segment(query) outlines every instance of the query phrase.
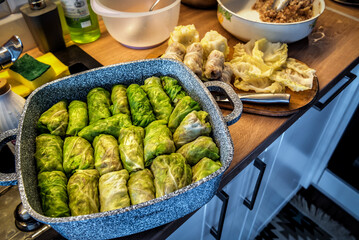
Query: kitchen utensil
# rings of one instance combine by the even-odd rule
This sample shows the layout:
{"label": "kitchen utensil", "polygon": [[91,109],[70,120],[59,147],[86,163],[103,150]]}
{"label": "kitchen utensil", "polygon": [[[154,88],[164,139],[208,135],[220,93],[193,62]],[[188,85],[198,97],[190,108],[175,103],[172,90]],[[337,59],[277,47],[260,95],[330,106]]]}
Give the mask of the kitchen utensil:
{"label": "kitchen utensil", "polygon": [[274,42],[280,42],[291,43],[302,39],[308,36],[312,31],[318,18],[323,12],[325,8],[325,4],[324,0],[314,0],[313,5],[313,17],[304,21],[291,23],[278,23],[262,22],[259,17],[259,13],[251,8],[257,0],[245,0],[241,1],[233,0],[217,0],[218,4],[217,16],[220,23],[226,30],[242,41],[248,41],[252,39],[256,39],[265,38],[269,41]]}
{"label": "kitchen utensil", "polygon": [[150,8],[149,11],[152,11],[156,6],[158,4],[160,0],[156,0]]}
{"label": "kitchen utensil", "polygon": [[[205,204],[213,197],[216,192],[223,174],[229,166],[232,160],[234,152],[233,145],[227,125],[233,124],[240,118],[242,110],[242,104],[232,88],[223,82],[214,81],[203,84],[194,73],[182,63],[168,59],[151,59],[117,64],[88,71],[48,83],[35,90],[27,99],[18,129],[6,132],[0,135],[0,145],[16,133],[16,169],[20,194],[24,208],[34,219],[49,225],[63,236],[69,239],[104,239],[120,237],[147,230],[167,223],[191,213]],[[132,83],[142,84],[147,77],[154,76],[168,75],[176,78],[190,96],[200,104],[203,110],[209,112],[209,120],[212,126],[212,136],[220,150],[220,159],[222,166],[219,170],[203,179],[162,197],[139,204],[111,211],[80,216],[57,218],[43,216],[36,184],[37,180],[36,165],[33,155],[35,151],[36,124],[41,113],[57,102],[63,99],[72,100],[85,100],[89,90],[95,87],[102,87],[109,89],[116,84],[123,84],[128,85]],[[223,117],[221,111],[208,90],[214,91],[219,89],[224,90],[234,104],[234,110],[228,115]]]}
{"label": "kitchen utensil", "polygon": [[275,11],[279,11],[281,10],[285,7],[286,7],[290,0],[274,0],[272,5],[272,9],[277,10]]}
{"label": "kitchen utensil", "polygon": [[113,38],[125,46],[130,48],[139,49],[145,49],[154,47],[165,41],[170,35],[170,33],[178,23],[181,0],[163,0],[158,3],[155,10],[149,11],[150,7],[153,3],[152,1],[136,0],[124,0],[120,1],[102,0],[91,0],[91,5],[95,13],[102,16],[103,20],[108,31]]}
{"label": "kitchen utensil", "polygon": [[[263,104],[274,104],[278,103],[285,104],[289,104],[290,100],[290,94],[286,93],[237,93],[238,97],[240,98],[242,102],[256,103]],[[222,95],[216,95],[214,97],[217,102],[230,102],[230,101],[226,96]]]}

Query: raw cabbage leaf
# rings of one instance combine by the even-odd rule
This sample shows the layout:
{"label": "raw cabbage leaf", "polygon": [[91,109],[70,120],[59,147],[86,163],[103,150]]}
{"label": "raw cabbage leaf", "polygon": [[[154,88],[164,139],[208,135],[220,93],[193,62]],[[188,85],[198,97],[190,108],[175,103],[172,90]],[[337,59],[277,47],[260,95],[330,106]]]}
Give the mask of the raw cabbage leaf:
{"label": "raw cabbage leaf", "polygon": [[234,82],[234,86],[239,89],[241,90],[248,91],[252,90],[256,92],[257,93],[275,93],[284,92],[285,90],[285,86],[279,82],[273,81],[268,78],[258,78],[258,79],[250,81],[241,81],[237,78]]}

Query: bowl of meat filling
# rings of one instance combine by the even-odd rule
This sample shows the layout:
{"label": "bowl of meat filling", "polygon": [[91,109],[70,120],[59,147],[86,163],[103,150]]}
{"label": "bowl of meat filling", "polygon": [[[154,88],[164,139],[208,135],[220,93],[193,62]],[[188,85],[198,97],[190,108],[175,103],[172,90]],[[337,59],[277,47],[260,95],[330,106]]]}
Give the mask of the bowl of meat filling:
{"label": "bowl of meat filling", "polygon": [[256,39],[265,38],[272,42],[280,42],[289,43],[298,41],[308,36],[312,31],[318,18],[323,12],[325,8],[325,4],[324,0],[289,0],[288,4],[282,9],[278,11],[272,8],[274,0],[248,0],[244,1],[228,0],[218,0],[218,5],[217,16],[220,23],[226,30],[242,41],[248,41],[251,39]]}

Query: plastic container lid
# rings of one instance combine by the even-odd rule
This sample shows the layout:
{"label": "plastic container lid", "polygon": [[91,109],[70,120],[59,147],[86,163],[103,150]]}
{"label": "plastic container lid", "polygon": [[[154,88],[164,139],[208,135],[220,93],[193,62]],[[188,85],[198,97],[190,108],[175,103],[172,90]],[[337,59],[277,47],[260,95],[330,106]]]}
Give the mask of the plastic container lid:
{"label": "plastic container lid", "polygon": [[0,78],[0,95],[4,94],[5,93],[10,89],[10,85],[6,79],[2,78]]}

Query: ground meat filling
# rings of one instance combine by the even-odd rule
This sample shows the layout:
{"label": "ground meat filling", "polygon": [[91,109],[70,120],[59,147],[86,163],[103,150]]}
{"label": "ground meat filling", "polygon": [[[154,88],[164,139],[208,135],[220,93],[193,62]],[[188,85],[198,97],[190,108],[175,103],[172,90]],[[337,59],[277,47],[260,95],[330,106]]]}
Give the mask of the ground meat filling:
{"label": "ground meat filling", "polygon": [[255,4],[253,5],[252,9],[259,11],[260,19],[265,22],[282,23],[289,23],[303,21],[308,19],[313,16],[312,8],[313,10],[313,0],[294,0],[290,1],[286,7],[280,11],[276,11],[271,8],[274,0],[257,0]]}

